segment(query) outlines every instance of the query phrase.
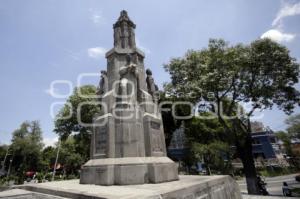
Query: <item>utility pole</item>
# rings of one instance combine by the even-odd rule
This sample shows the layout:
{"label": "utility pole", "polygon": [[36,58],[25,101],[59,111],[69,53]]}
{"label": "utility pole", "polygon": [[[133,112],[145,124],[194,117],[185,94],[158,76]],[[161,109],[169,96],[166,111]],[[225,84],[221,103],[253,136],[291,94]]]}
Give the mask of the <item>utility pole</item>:
{"label": "utility pole", "polygon": [[4,171],[5,170],[5,166],[6,160],[9,152],[9,148],[8,146],[6,153],[2,166],[2,169],[0,170]]}
{"label": "utility pole", "polygon": [[56,158],[53,170],[52,181],[54,181],[54,179],[56,171],[57,164],[59,156],[60,148],[61,144],[61,140],[59,139],[58,143],[58,147],[57,151]]}

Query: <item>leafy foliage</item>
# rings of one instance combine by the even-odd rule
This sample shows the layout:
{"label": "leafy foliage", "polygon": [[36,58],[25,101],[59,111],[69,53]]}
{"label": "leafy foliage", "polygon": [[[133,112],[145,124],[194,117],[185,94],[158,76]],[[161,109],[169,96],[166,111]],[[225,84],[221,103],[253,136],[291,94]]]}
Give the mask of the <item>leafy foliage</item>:
{"label": "leafy foliage", "polygon": [[[91,128],[81,124],[84,123],[92,124],[93,118],[96,114],[100,112],[100,107],[95,104],[97,99],[92,97],[96,95],[96,87],[91,85],[86,85],[78,88],[75,88],[73,94],[69,97],[65,106],[61,109],[56,117],[55,123],[55,127],[54,131],[59,135],[62,140],[66,140],[73,132],[77,132],[74,136],[75,144],[75,151],[82,155],[85,160],[89,159],[89,154],[90,138]],[[81,106],[80,113],[78,111],[79,106]],[[78,115],[80,115],[81,123],[80,123]]]}
{"label": "leafy foliage", "polygon": [[191,150],[194,155],[199,161],[203,161],[205,163],[207,170],[207,172],[210,176],[211,172],[211,169],[216,170],[214,171],[224,172],[228,174],[229,168],[230,170],[231,165],[224,161],[229,153],[229,146],[227,143],[218,141],[214,141],[206,144],[196,143],[194,142],[192,145],[192,150]]}
{"label": "leafy foliage", "polygon": [[41,155],[42,155],[42,159],[41,166],[42,164],[42,169],[44,172],[48,172],[51,171],[50,168],[50,166],[54,165],[56,157],[56,155],[57,147],[47,146],[49,147],[44,148]]}
{"label": "leafy foliage", "polygon": [[58,162],[64,165],[64,169],[67,174],[70,175],[76,175],[78,174],[78,170],[82,167],[81,166],[85,161],[84,156],[83,156],[79,153],[76,150],[76,142],[73,136],[71,136],[66,140],[61,143],[61,147],[60,154]]}
{"label": "leafy foliage", "polygon": [[[184,122],[185,126],[185,132],[190,142],[192,142],[203,143],[203,144],[215,141],[216,140],[229,143],[231,141],[229,137],[224,128],[217,119],[210,119],[210,120],[198,118],[199,117],[193,117],[192,119]],[[202,116],[206,115],[210,115],[210,113],[203,113]]]}
{"label": "leafy foliage", "polygon": [[[199,51],[189,50],[183,58],[175,58],[163,67],[171,74],[171,82],[165,87],[168,95],[196,103],[203,100],[210,102],[218,119],[235,144],[240,157],[243,163],[248,185],[248,193],[253,194],[258,193],[258,188],[256,185],[256,173],[252,153],[250,118],[255,110],[270,109],[275,105],[287,113],[291,113],[295,105],[299,104],[300,97],[299,93],[294,86],[298,82],[299,74],[299,65],[294,58],[290,57],[288,49],[281,45],[268,39],[257,40],[248,45],[239,44],[234,46],[231,46],[223,40],[210,39],[208,48]],[[247,110],[240,111],[241,114],[237,114],[241,103],[249,103],[251,108]],[[236,116],[229,119],[228,116]]]}
{"label": "leafy foliage", "polygon": [[[185,129],[185,133],[187,137],[191,150],[194,160],[202,162],[206,165],[208,174],[211,174],[211,170],[225,174],[229,174],[231,167],[231,161],[230,161],[232,154],[229,146],[230,140],[225,131],[223,127],[217,119],[207,120],[194,117],[192,119],[184,122]],[[211,114],[209,113],[202,113],[202,116]]]}
{"label": "leafy foliage", "polygon": [[40,125],[38,121],[33,121],[31,122],[25,122],[21,124],[20,128],[15,130],[13,133],[12,142],[10,146],[12,153],[12,166],[13,170],[12,171],[17,173],[19,178],[19,182],[22,183],[23,181],[22,177],[24,177],[24,172],[29,171],[36,171],[40,169],[41,165],[40,166],[41,152],[43,147],[42,138],[42,131]]}
{"label": "leafy foliage", "polygon": [[288,156],[293,156],[292,153],[291,142],[291,138],[288,133],[287,133],[283,131],[277,131],[279,132],[275,132],[277,133],[275,134],[277,138],[283,142],[284,147],[285,151]]}
{"label": "leafy foliage", "polygon": [[[291,112],[295,104],[299,103],[299,93],[293,86],[298,82],[299,72],[299,65],[295,60],[289,56],[289,51],[284,47],[268,39],[254,41],[250,46],[244,46],[240,44],[236,46],[230,46],[222,40],[210,40],[208,48],[200,51],[188,51],[184,58],[176,58],[171,60],[169,64],[165,65],[165,69],[170,73],[172,82],[168,93],[196,102],[203,99],[208,100],[222,100],[229,99],[235,102],[251,102],[253,109],[262,108],[260,109],[271,108],[275,103],[287,113]],[[226,112],[230,115],[231,107],[229,106]]]}

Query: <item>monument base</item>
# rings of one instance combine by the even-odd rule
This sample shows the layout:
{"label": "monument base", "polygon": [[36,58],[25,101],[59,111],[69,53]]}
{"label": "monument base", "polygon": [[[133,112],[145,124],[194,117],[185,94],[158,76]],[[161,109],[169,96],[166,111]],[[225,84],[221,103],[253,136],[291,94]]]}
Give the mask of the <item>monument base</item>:
{"label": "monument base", "polygon": [[188,175],[184,176],[179,176],[179,180],[175,181],[156,184],[129,185],[123,186],[109,186],[89,185],[79,184],[78,180],[59,181],[36,184],[30,184],[17,187],[20,188],[25,189],[35,193],[40,193],[53,195],[68,198],[93,199],[147,199],[242,199],[241,193],[237,184],[230,176],[193,176]]}
{"label": "monument base", "polygon": [[130,185],[135,184],[154,183],[158,183],[171,181],[178,180],[178,172],[177,165],[173,161],[166,157],[128,157],[124,158],[116,158],[94,159],[89,160],[83,167],[81,171],[80,184],[110,185]]}

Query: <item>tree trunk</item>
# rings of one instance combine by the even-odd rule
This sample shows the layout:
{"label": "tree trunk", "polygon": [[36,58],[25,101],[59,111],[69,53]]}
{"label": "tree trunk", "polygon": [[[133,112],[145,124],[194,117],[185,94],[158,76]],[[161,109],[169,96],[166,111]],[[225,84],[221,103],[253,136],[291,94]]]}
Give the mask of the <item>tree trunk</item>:
{"label": "tree trunk", "polygon": [[252,152],[252,141],[251,134],[248,132],[245,139],[243,140],[245,141],[244,144],[241,144],[238,140],[236,144],[237,150],[238,152],[243,165],[245,177],[246,177],[246,182],[247,186],[248,194],[260,194],[259,189],[257,185],[257,175],[254,160]]}

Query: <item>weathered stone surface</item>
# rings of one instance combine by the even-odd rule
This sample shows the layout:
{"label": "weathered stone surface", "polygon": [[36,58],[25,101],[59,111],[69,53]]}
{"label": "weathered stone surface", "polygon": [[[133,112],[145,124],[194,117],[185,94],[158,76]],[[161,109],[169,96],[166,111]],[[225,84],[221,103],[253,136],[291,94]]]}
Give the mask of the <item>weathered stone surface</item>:
{"label": "weathered stone surface", "polygon": [[144,184],[142,183],[160,183],[160,182],[176,180],[178,179],[177,170],[177,165],[167,157],[161,156],[163,157],[138,157],[116,158],[93,159],[87,162],[84,166],[82,170],[80,182],[82,184],[110,185],[116,184],[117,185]]}
{"label": "weathered stone surface", "polygon": [[164,163],[160,164],[149,164],[148,167],[149,182],[152,183],[158,183],[162,182],[169,181],[177,180],[178,178],[177,171],[178,169],[176,164],[174,163]]}
{"label": "weathered stone surface", "polygon": [[113,186],[105,186],[87,185],[79,184],[78,180],[60,181],[46,183],[25,185],[21,188],[36,192],[50,194],[69,198],[92,199],[159,199],[242,199],[237,183],[229,176],[180,176],[180,180],[177,181],[167,182],[156,184],[148,184]]}
{"label": "weathered stone surface", "polygon": [[68,198],[62,197],[51,195],[38,193],[24,190],[20,189],[11,189],[13,190],[9,190],[1,192],[0,193],[0,198],[7,199],[66,199]]}
{"label": "weathered stone surface", "polygon": [[161,115],[157,105],[158,96],[155,96],[157,89],[152,73],[149,68],[147,71],[147,79],[145,76],[144,59],[145,55],[135,46],[135,35],[134,30],[136,26],[129,18],[126,11],[122,11],[118,20],[114,25],[114,45],[113,49],[106,53],[107,63],[107,70],[101,72],[101,77],[97,92],[102,109],[102,113],[94,118],[94,123],[91,145],[91,159],[83,166],[81,174],[80,183],[85,184],[108,185],[123,185],[166,182],[178,179],[178,174],[177,165],[172,161],[166,157],[166,151],[165,140]]}

